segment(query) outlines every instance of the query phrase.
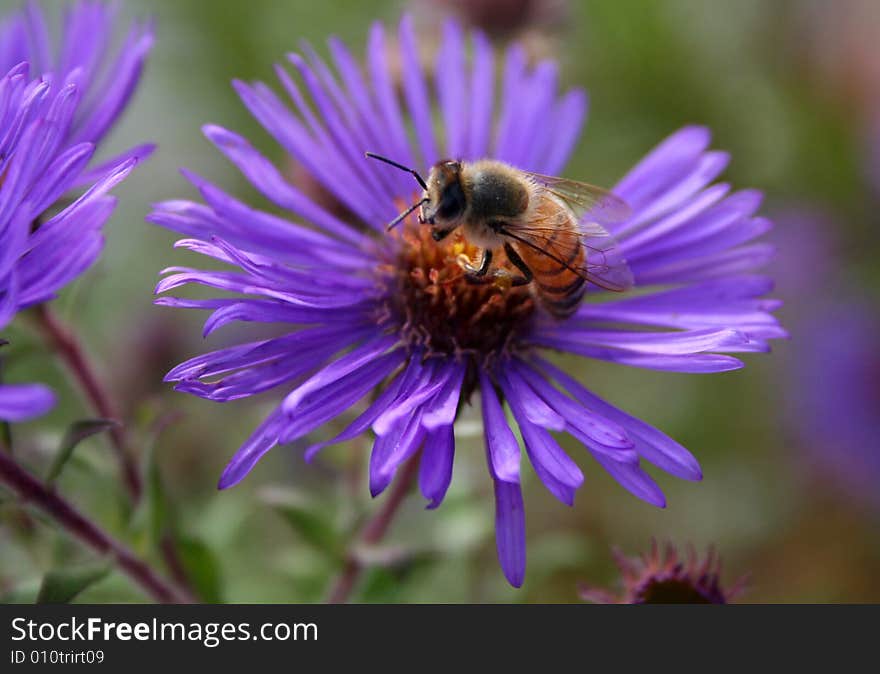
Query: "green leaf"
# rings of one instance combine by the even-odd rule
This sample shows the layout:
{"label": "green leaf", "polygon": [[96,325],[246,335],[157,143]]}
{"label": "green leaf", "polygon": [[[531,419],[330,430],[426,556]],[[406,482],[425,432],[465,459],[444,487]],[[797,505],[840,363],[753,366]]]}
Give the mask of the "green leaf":
{"label": "green leaf", "polygon": [[111,568],[110,563],[99,563],[72,568],[58,569],[48,572],[44,577],[36,599],[36,604],[67,604],[83,591],[106,576]]}
{"label": "green leaf", "polygon": [[324,554],[334,559],[341,559],[344,551],[343,541],[334,524],[332,513],[328,513],[327,508],[301,492],[290,488],[268,487],[260,490],[259,495],[263,502],[272,507],[289,523],[302,540]]}
{"label": "green leaf", "polygon": [[209,603],[222,603],[222,585],[219,565],[213,552],[205,543],[197,539],[189,538],[180,538],[175,541],[175,549],[186,574],[187,579],[202,602]]}
{"label": "green leaf", "polygon": [[144,444],[141,465],[141,470],[144,477],[144,493],[136,510],[132,515],[130,526],[133,533],[141,536],[148,549],[154,549],[159,545],[167,527],[172,528],[175,519],[171,504],[166,497],[162,478],[157,459],[158,441],[165,428],[180,417],[175,414],[166,414],[153,422],[149,439]]}
{"label": "green leaf", "polygon": [[46,480],[47,485],[51,487],[60,475],[67,463],[73,455],[75,448],[85,439],[118,425],[117,421],[109,419],[88,419],[75,422],[69,427],[62,440],[60,447],[50,468]]}
{"label": "green leaf", "polygon": [[12,442],[12,433],[11,426],[8,422],[4,421],[0,423],[0,450],[11,452]]}
{"label": "green leaf", "polygon": [[402,600],[411,585],[416,584],[441,557],[439,553],[431,549],[410,549],[398,546],[368,545],[359,544],[352,549],[352,554],[366,569],[365,578],[359,593],[360,601],[367,603],[394,603]]}

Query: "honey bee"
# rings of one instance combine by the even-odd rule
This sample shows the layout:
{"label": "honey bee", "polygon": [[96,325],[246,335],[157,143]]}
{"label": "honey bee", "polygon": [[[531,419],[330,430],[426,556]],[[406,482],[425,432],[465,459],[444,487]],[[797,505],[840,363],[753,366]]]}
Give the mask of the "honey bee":
{"label": "honey bee", "polygon": [[[412,174],[423,189],[422,198],[387,225],[390,230],[417,209],[419,222],[431,226],[432,239],[440,241],[462,226],[465,239],[482,250],[478,261],[461,254],[457,261],[471,283],[484,283],[505,277],[512,286],[531,285],[535,296],[551,315],[560,319],[569,317],[575,312],[587,289],[587,281],[610,291],[622,292],[632,286],[632,276],[611,237],[602,225],[625,220],[629,213],[627,205],[612,193],[585,183],[527,172],[495,160],[464,161],[444,160],[432,166],[426,181],[413,169],[373,153],[366,153],[367,157],[382,161]],[[517,274],[492,263],[501,250]]]}

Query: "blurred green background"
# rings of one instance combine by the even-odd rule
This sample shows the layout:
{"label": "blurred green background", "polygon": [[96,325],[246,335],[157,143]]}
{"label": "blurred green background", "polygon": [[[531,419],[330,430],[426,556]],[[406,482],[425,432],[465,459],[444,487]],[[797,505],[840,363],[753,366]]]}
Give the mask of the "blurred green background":
{"label": "blurred green background", "polygon": [[[566,445],[588,476],[572,510],[555,501],[528,469],[525,487],[528,534],[528,572],[522,590],[508,588],[496,561],[491,488],[474,411],[460,426],[453,485],[441,509],[426,512],[417,496],[408,500],[355,600],[397,602],[573,602],[579,581],[612,586],[616,577],[609,547],[633,554],[646,550],[652,538],[719,548],[726,582],[750,575],[744,602],[880,601],[880,509],[860,492],[830,478],[791,424],[787,409],[800,325],[824,295],[851,291],[876,312],[880,224],[869,171],[872,119],[878,119],[880,19],[875,2],[716,2],[669,0],[662,2],[571,2],[566,19],[542,20],[541,8],[516,32],[538,53],[559,58],[565,84],[586,87],[592,100],[589,121],[566,174],[610,186],[659,140],[686,123],[708,124],[716,146],[734,156],[724,179],[766,192],[765,214],[779,218],[780,277],[809,263],[790,254],[808,233],[794,211],[820,220],[817,247],[838,252],[813,285],[781,284],[783,322],[794,335],[769,355],[747,355],[744,371],[707,377],[657,373],[577,361],[577,377],[604,397],[667,432],[692,450],[703,466],[704,481],[690,484],[652,470],[667,495],[668,507],[659,511],[626,493],[576,446]],[[295,447],[274,449],[239,487],[220,493],[214,486],[226,461],[278,398],[278,394],[222,405],[176,393],[160,377],[184,358],[237,340],[235,327],[202,341],[199,313],[152,306],[151,290],[162,267],[194,261],[171,246],[177,236],[143,222],[152,202],[195,194],[177,172],[184,165],[262,206],[267,207],[199,133],[203,122],[219,123],[248,137],[280,165],[284,156],[246,112],[228,83],[233,77],[273,81],[272,65],[307,38],[323,52],[325,36],[335,34],[361,53],[371,20],[394,24],[405,6],[401,1],[153,1],[123,3],[124,16],[155,16],[158,38],[141,87],[103,153],[152,139],[160,150],[117,191],[121,204],[107,228],[107,248],[100,263],[65,292],[55,307],[81,334],[135,425],[135,437],[155,478],[150,510],[128,520],[109,445],[99,436],[84,443],[58,485],[65,495],[159,566],[158,541],[164,535],[178,539],[192,581],[205,600],[236,602],[308,602],[321,600],[335,571],[332,550],[359,519],[375,509],[357,455],[369,447],[364,442],[330,452],[309,467]],[[45,571],[87,562],[90,556],[39,521],[23,523],[13,503],[0,500],[0,590],[10,600],[32,600]],[[88,414],[65,376],[19,319],[6,373],[9,379],[43,380],[57,387],[62,403],[45,419],[15,428],[16,443],[34,469],[44,471],[66,425]],[[79,596],[79,601],[141,601],[144,597],[123,577],[112,573]],[[442,2],[411,4],[423,16],[420,25],[430,28]],[[155,420],[171,411],[181,415],[155,439]]]}

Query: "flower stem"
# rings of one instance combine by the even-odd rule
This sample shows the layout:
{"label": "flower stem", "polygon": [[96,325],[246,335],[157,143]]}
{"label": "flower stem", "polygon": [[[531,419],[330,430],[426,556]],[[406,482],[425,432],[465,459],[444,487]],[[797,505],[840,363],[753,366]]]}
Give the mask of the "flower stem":
{"label": "flower stem", "polygon": [[188,598],[182,595],[171,585],[160,576],[145,562],[137,557],[126,547],[99,528],[73,506],[18,465],[9,454],[0,451],[0,483],[5,484],[23,500],[39,508],[73,537],[103,556],[110,558],[116,566],[154,600],[163,603],[185,603]]}
{"label": "flower stem", "polygon": [[104,388],[76,335],[58,319],[49,307],[44,304],[36,308],[37,324],[53,348],[65,364],[88,398],[95,412],[102,418],[119,420],[120,424],[109,429],[109,435],[119,463],[124,485],[133,505],[139,502],[142,491],[142,480],[134,460],[125,428],[108,392]]}
{"label": "flower stem", "polygon": [[[394,483],[388,496],[376,514],[365,524],[358,537],[360,544],[373,545],[381,541],[388,529],[411,488],[418,472],[420,454],[417,454],[407,461]],[[330,604],[341,604],[347,602],[366,565],[350,550],[341,573],[334,583],[326,601]]]}
{"label": "flower stem", "polygon": [[[142,476],[137,466],[126,429],[108,391],[104,387],[86,353],[73,331],[63,324],[48,305],[44,304],[36,308],[37,325],[87,396],[92,407],[99,417],[121,421],[109,429],[111,443],[117,457],[124,486],[132,507],[138,505],[143,489]],[[160,549],[167,566],[174,572],[177,580],[183,579],[176,572],[180,563],[172,540],[163,542]],[[181,582],[180,587],[184,599],[191,601],[193,597],[193,590],[190,584]]]}

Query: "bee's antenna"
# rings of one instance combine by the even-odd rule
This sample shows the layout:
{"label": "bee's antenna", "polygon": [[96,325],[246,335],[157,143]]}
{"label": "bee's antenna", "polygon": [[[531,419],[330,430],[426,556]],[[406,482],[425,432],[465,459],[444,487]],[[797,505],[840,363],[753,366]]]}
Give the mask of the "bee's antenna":
{"label": "bee's antenna", "polygon": [[428,189],[426,183],[419,173],[414,169],[405,166],[387,158],[367,151],[364,156],[378,160],[393,166],[399,169],[412,174],[424,190]]}
{"label": "bee's antenna", "polygon": [[423,204],[428,202],[430,199],[424,198],[414,204],[399,215],[386,226],[386,231],[389,231],[395,227],[414,211]]}

